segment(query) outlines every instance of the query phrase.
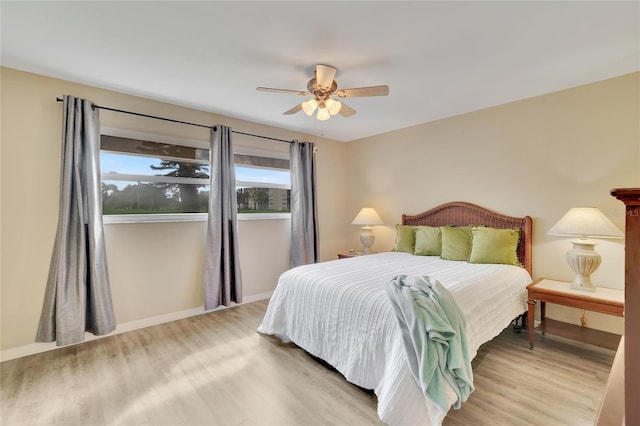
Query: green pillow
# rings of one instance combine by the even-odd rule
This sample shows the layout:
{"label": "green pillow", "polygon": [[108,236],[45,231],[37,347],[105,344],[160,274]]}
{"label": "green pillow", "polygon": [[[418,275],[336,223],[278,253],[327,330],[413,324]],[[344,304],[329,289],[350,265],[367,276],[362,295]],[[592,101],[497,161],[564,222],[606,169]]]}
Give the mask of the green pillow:
{"label": "green pillow", "polygon": [[471,250],[471,244],[472,238],[470,226],[461,226],[457,227],[451,226],[441,226],[442,240],[442,245],[441,258],[445,260],[451,260],[468,261]]}
{"label": "green pillow", "polygon": [[400,252],[406,252],[413,253],[415,245],[415,237],[414,226],[402,225],[396,225],[396,229],[397,233],[395,247],[393,251]]}
{"label": "green pillow", "polygon": [[506,229],[500,229],[485,227],[474,227],[471,229],[472,239],[472,245],[469,260],[470,263],[483,263],[506,264],[522,266],[518,259],[517,251],[520,235],[520,228]]}
{"label": "green pillow", "polygon": [[431,256],[440,256],[442,244],[441,241],[441,232],[440,227],[416,226],[415,229],[415,244],[414,255]]}

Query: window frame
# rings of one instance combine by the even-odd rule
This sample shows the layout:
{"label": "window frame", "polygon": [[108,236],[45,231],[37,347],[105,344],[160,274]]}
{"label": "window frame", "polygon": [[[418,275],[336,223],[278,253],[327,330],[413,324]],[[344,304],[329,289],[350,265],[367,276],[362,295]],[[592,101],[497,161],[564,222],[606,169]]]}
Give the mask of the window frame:
{"label": "window frame", "polygon": [[[234,146],[234,154],[248,155],[261,157],[290,160],[289,152],[271,151],[263,150],[251,147],[241,146]],[[238,220],[249,220],[256,219],[260,220],[269,219],[291,219],[291,214],[289,211],[284,213],[237,213]],[[263,183],[258,182],[236,181],[236,188],[239,186],[247,186],[264,187],[284,189],[291,189],[290,184],[288,185],[272,183],[267,186]]]}
{"label": "window frame", "polygon": [[[155,214],[130,214],[102,215],[103,224],[156,223],[193,222],[207,222],[209,213],[157,213]],[[104,126],[100,130],[100,135],[146,140],[155,142],[180,145],[210,150],[210,141],[205,141],[150,133]],[[288,152],[271,151],[241,146],[234,146],[234,154],[240,154],[289,160]],[[292,218],[290,212],[283,213],[237,213],[238,221],[263,220],[279,220]],[[265,183],[236,181],[236,186],[254,186],[264,187]],[[114,180],[111,173],[105,173],[101,172],[101,180]],[[274,184],[267,186],[273,188],[290,189],[290,185]],[[130,175],[118,174],[119,180],[127,176],[134,177],[138,175]],[[152,175],[148,180],[156,180]],[[168,177],[162,177],[163,182]]]}

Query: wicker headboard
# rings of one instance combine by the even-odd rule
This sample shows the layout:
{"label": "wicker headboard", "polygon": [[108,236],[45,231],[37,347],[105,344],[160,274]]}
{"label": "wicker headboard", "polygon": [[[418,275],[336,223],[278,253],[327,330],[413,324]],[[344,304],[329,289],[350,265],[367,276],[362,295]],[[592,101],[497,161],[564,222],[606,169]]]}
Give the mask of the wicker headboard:
{"label": "wicker headboard", "polygon": [[519,260],[528,272],[532,275],[532,258],[531,251],[532,229],[532,219],[528,216],[521,218],[512,217],[500,214],[470,203],[462,202],[449,202],[416,215],[402,215],[402,224],[416,226],[420,225],[427,226],[452,226],[483,225],[495,228],[521,228],[520,239],[517,251]]}

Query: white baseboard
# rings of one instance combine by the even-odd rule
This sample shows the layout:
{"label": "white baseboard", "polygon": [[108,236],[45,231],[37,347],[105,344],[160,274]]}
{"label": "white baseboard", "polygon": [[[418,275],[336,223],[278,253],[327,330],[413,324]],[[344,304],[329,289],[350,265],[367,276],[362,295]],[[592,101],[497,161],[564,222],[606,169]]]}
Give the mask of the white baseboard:
{"label": "white baseboard", "polygon": [[[116,329],[112,332],[103,336],[96,336],[89,333],[85,333],[85,340],[76,344],[90,341],[156,325],[194,316],[205,313],[203,306],[201,307],[175,312],[167,314],[124,323],[116,325]],[[33,343],[26,345],[7,349],[0,351],[0,362],[6,361],[18,358],[61,348],[66,346],[56,346],[56,342],[49,342],[45,343]],[[249,303],[270,298],[272,295],[273,291],[245,297],[242,304]],[[222,306],[213,311],[206,311],[211,312],[239,305],[239,304],[233,304],[229,306]]]}

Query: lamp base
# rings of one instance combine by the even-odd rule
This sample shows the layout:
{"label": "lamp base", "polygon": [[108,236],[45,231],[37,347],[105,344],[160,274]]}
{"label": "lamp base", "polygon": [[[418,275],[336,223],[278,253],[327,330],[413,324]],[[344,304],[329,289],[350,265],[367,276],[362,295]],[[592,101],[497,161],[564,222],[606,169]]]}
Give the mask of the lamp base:
{"label": "lamp base", "polygon": [[581,284],[574,281],[574,282],[571,283],[570,288],[572,289],[584,291],[595,292],[597,287],[590,283],[588,284]]}
{"label": "lamp base", "polygon": [[373,234],[372,227],[368,226],[364,226],[361,228],[360,239],[363,246],[363,254],[371,254],[371,247],[375,240],[375,235]]}
{"label": "lamp base", "polygon": [[595,251],[594,247],[596,243],[587,239],[572,240],[573,248],[566,253],[566,258],[569,265],[575,274],[574,280],[571,284],[572,289],[592,292],[596,291],[596,287],[591,282],[591,274],[597,270],[601,262],[601,256]]}

